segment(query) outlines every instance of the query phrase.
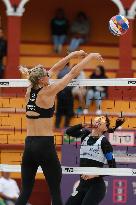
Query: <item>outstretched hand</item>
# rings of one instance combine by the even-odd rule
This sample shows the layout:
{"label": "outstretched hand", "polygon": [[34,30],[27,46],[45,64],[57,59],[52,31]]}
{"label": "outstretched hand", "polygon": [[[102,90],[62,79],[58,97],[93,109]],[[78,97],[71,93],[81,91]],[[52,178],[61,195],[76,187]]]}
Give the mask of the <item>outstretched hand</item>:
{"label": "outstretched hand", "polygon": [[90,57],[98,60],[102,62],[104,62],[103,58],[102,58],[101,54],[97,53],[93,53],[87,54],[85,51],[81,50],[79,51],[75,51],[70,53],[71,57],[84,58],[89,55],[92,56]]}
{"label": "outstretched hand", "polygon": [[86,57],[88,55],[85,51],[81,50],[79,51],[75,51],[69,54],[73,56],[71,57],[75,57],[80,58],[78,57],[82,58]]}
{"label": "outstretched hand", "polygon": [[115,126],[116,128],[120,126],[125,122],[125,118],[118,118],[116,121],[116,125]]}
{"label": "outstretched hand", "polygon": [[102,62],[104,62],[103,58],[102,58],[101,54],[97,53],[91,53],[92,57]]}

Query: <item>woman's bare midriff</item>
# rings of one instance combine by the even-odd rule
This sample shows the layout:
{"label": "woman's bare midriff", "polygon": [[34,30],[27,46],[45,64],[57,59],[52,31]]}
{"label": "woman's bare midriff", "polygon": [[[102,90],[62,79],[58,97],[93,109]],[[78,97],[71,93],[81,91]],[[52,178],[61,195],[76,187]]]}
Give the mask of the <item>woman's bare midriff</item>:
{"label": "woman's bare midriff", "polygon": [[54,135],[53,130],[53,117],[51,118],[47,118],[31,119],[27,119],[27,136],[52,136]]}

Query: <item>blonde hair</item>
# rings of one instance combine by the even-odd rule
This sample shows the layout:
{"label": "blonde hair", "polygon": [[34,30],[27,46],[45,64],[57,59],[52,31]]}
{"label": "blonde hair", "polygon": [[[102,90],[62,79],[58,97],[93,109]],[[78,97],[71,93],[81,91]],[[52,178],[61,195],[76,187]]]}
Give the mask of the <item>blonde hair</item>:
{"label": "blonde hair", "polygon": [[45,76],[46,74],[46,69],[42,66],[44,65],[38,65],[36,66],[31,69],[27,68],[28,67],[21,66],[19,67],[19,71],[24,75],[25,75],[28,80],[29,80],[33,87],[37,86],[39,82],[39,80],[40,78]]}

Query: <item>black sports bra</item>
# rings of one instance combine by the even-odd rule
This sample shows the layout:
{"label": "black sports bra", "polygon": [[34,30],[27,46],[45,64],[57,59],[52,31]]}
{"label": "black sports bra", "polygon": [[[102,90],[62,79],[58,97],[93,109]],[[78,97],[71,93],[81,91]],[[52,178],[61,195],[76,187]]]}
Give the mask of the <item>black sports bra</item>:
{"label": "black sports bra", "polygon": [[37,113],[39,114],[38,116],[34,116],[28,115],[26,113],[26,117],[30,119],[34,119],[45,118],[49,118],[53,117],[54,112],[55,108],[55,104],[52,108],[47,109],[39,107],[36,105],[36,101],[37,95],[42,88],[40,88],[36,90],[32,88],[31,87],[30,97],[28,102],[26,106],[26,112],[28,111],[32,111]]}

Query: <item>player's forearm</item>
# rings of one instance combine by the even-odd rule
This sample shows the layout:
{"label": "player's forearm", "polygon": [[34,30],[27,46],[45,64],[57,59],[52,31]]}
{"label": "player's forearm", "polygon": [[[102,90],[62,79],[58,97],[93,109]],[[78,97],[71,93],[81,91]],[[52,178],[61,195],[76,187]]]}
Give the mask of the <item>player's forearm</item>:
{"label": "player's forearm", "polygon": [[51,68],[49,72],[54,73],[52,74],[56,73],[55,74],[62,70],[66,65],[68,62],[69,64],[69,61],[75,56],[73,55],[75,54],[71,53],[65,57],[58,62]]}
{"label": "player's forearm", "polygon": [[78,132],[83,128],[82,125],[83,124],[78,124],[73,126],[72,126],[66,129],[66,134],[70,136],[74,136],[73,137],[75,136],[75,133],[77,137],[77,132]]}
{"label": "player's forearm", "polygon": [[71,73],[73,76],[73,78],[77,76],[78,76],[78,75],[80,72],[82,70],[90,63],[92,59],[97,59],[101,61],[102,63],[103,61],[103,60],[100,54],[98,53],[91,53],[89,54],[79,63],[72,68]]}

